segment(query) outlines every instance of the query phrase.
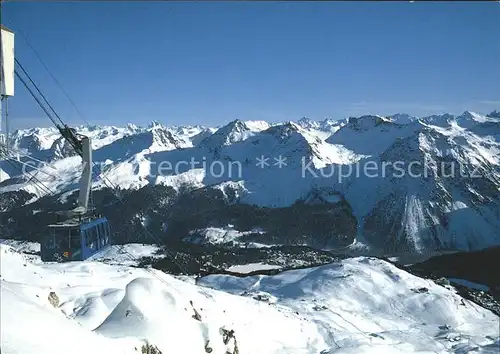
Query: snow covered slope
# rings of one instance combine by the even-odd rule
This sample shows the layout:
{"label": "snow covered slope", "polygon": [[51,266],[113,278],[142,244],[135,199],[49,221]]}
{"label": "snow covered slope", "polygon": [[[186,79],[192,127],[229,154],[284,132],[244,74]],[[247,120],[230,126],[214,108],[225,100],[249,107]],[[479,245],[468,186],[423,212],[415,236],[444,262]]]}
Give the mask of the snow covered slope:
{"label": "snow covered slope", "polygon": [[418,124],[414,123],[406,124],[401,124],[395,123],[387,118],[376,116],[363,116],[358,118],[350,118],[348,123],[344,126],[335,134],[330,137],[327,142],[344,146],[355,153],[370,156],[377,156],[388,148],[398,139],[407,137],[420,128]]}
{"label": "snow covered slope", "polygon": [[0,169],[0,183],[10,178],[9,174],[1,168]]}
{"label": "snow covered slope", "polygon": [[[472,140],[451,138],[431,129],[424,129],[404,139],[400,139],[378,157],[365,163],[373,162],[378,166],[387,164],[386,176],[380,175],[373,177],[362,175],[358,178],[350,178],[345,185],[344,193],[358,219],[362,221],[364,238],[389,252],[413,250],[424,253],[428,250],[443,248],[470,250],[493,246],[499,243],[500,218],[497,216],[500,205],[500,176],[498,168],[494,167]],[[396,164],[401,161],[405,164],[417,163],[412,170],[418,178],[408,173],[401,177],[396,170]]]}
{"label": "snow covered slope", "polygon": [[327,118],[322,121],[315,121],[310,119],[306,117],[304,117],[297,121],[297,124],[306,131],[313,135],[318,137],[323,140],[325,140],[340,129],[343,126],[347,123],[348,119],[335,120]]}
{"label": "snow covered slope", "polygon": [[255,276],[244,278],[214,275],[202,279],[197,286],[189,278],[179,279],[158,271],[88,261],[62,264],[41,263],[39,259],[26,256],[10,246],[0,244],[1,276],[1,349],[3,354],[126,354],[139,353],[145,341],[157,346],[163,353],[218,354],[238,354],[360,353],[442,353],[478,351],[485,353],[496,353],[499,343],[498,316],[458,296],[452,288],[448,289],[411,275],[383,261],[369,258],[357,258],[316,268],[290,271],[274,276]]}

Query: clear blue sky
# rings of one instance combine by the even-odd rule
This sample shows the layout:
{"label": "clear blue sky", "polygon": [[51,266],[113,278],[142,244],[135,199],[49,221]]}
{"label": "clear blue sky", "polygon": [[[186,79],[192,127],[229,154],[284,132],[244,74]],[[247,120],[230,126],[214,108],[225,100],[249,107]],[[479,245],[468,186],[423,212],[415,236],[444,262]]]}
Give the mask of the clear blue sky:
{"label": "clear blue sky", "polygon": [[[467,109],[487,113],[500,107],[500,4],[495,2],[433,3],[385,2],[229,2],[207,3],[135,2],[53,2],[7,2],[3,8],[4,24],[25,35],[88,121],[97,124],[124,124],[128,122],[145,125],[154,119],[169,124],[193,124],[218,125],[237,118],[275,121],[296,120],[305,115],[316,120],[328,117],[337,119],[352,115],[406,113],[420,115],[444,112],[459,113]],[[72,124],[84,124],[21,36],[16,36],[16,55],[38,83],[62,116]],[[16,94],[10,105],[13,128],[48,125],[49,121],[18,81]]]}

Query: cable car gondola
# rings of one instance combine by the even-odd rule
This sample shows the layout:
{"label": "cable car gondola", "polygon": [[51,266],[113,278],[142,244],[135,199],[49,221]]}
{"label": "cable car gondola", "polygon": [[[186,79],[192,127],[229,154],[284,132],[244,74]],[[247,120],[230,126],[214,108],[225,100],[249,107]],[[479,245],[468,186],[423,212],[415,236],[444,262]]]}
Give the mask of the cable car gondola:
{"label": "cable car gondola", "polygon": [[66,216],[65,220],[48,226],[47,233],[43,236],[41,244],[41,257],[42,261],[53,261],[57,262],[74,261],[82,261],[92,256],[110,244],[111,238],[110,226],[107,218],[94,215],[91,211],[89,214],[88,203],[91,189],[92,163],[92,151],[90,138],[78,134],[72,129],[68,127],[60,128],[63,136],[69,141],[76,151],[82,158],[83,166],[83,170],[80,182],[80,186],[78,202],[78,207],[72,210],[58,213],[58,215]]}
{"label": "cable car gondola", "polygon": [[107,218],[102,217],[94,219],[90,218],[85,220],[73,219],[67,220],[59,223],[48,225],[48,229],[41,242],[41,255],[42,261],[49,262],[82,261],[94,255],[110,244],[111,237],[110,228]]}

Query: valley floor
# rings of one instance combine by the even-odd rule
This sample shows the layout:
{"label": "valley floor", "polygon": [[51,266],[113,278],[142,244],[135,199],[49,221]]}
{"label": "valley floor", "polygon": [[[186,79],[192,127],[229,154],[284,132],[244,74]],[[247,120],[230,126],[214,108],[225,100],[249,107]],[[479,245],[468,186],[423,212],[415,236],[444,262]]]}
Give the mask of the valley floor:
{"label": "valley floor", "polygon": [[[1,352],[5,354],[119,354],[140,353],[145,340],[157,346],[163,353],[202,354],[210,352],[214,354],[319,353],[464,353],[468,352],[499,353],[499,316],[459,296],[452,287],[444,287],[405,272],[384,261],[375,258],[359,257],[314,268],[287,271],[273,276],[234,277],[226,275],[212,275],[196,280],[189,277],[174,277],[157,270],[131,267],[129,263],[88,261],[62,264],[42,263],[38,256],[24,253],[30,249],[20,249],[13,244],[0,244],[1,278]],[[135,246],[129,246],[138,254],[146,253]]]}

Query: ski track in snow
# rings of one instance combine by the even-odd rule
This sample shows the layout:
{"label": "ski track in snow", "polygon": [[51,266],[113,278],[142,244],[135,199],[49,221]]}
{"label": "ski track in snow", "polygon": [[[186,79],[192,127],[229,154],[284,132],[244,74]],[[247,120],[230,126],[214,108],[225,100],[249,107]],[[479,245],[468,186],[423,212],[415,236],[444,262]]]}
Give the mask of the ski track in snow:
{"label": "ski track in snow", "polygon": [[[271,353],[293,354],[360,353],[463,353],[473,350],[485,353],[496,353],[499,345],[497,316],[460,297],[453,291],[407,273],[381,260],[361,257],[315,268],[288,271],[275,276],[254,276],[242,278],[223,275],[212,275],[199,280],[199,285],[153,270],[154,275],[144,269],[90,261],[61,264],[41,262],[36,256],[26,255],[7,243],[1,243],[0,248],[1,274],[1,347],[4,354],[108,354],[137,353],[144,339],[157,346],[165,353],[203,354],[207,339],[214,354],[224,354],[234,346],[234,342],[222,343],[221,328],[234,331],[240,354]],[[129,249],[139,255],[145,255],[154,249],[133,244]],[[47,297],[52,290],[60,300],[57,308],[49,304]],[[194,319],[195,309],[202,321]]]}

